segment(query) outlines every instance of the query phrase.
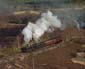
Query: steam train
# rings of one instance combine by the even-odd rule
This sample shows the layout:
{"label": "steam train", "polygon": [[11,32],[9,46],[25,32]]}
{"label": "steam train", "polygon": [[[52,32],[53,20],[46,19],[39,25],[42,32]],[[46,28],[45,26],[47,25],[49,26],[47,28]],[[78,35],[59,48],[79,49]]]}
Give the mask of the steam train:
{"label": "steam train", "polygon": [[27,52],[31,52],[44,48],[48,46],[54,46],[52,45],[57,44],[61,42],[62,42],[62,38],[60,37],[55,37],[57,38],[53,38],[43,42],[33,44],[32,46],[26,46],[21,48],[21,52],[26,53]]}

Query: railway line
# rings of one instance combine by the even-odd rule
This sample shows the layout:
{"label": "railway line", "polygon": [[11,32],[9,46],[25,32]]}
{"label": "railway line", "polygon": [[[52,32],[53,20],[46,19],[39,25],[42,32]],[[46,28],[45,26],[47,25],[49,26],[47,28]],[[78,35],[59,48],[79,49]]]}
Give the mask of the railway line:
{"label": "railway line", "polygon": [[[46,46],[42,48],[35,51],[30,52],[29,55],[31,55],[31,54],[35,56],[36,55],[41,54],[45,52],[50,51],[57,48],[62,47],[64,47],[66,43],[71,43],[76,41],[73,40],[78,39],[80,38],[74,37],[73,37],[69,39],[68,40],[59,42],[58,44],[54,44],[51,46]],[[84,38],[85,38],[85,37],[84,36]],[[81,39],[82,39],[82,38],[81,37]]]}

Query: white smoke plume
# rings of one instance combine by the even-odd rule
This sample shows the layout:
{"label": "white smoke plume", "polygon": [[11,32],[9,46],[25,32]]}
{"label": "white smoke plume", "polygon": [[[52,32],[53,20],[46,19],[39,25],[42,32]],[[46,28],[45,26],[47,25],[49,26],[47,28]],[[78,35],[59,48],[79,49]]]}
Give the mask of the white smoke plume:
{"label": "white smoke plume", "polygon": [[32,40],[32,28],[33,27],[29,26],[29,24],[22,30],[22,35],[23,33],[24,37],[25,44],[29,44],[27,43],[31,41],[29,40]]}
{"label": "white smoke plume", "polygon": [[40,37],[44,34],[45,31],[38,26],[37,24],[29,23],[29,24],[32,28],[31,32],[32,30],[33,39],[36,41],[38,41]]}
{"label": "white smoke plume", "polygon": [[31,39],[32,41],[32,37],[35,41],[38,41],[43,34],[44,36],[44,33],[48,31],[52,32],[54,29],[55,28],[61,28],[61,21],[56,17],[58,16],[53,16],[52,12],[48,11],[46,13],[42,13],[41,15],[41,19],[40,17],[35,23],[28,22],[28,25],[23,29],[22,33],[24,36],[24,40],[27,45],[30,41]]}

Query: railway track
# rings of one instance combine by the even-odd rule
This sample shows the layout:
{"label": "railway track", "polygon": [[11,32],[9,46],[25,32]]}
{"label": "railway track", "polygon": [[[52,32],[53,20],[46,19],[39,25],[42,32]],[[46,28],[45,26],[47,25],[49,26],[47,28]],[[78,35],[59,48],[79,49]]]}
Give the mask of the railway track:
{"label": "railway track", "polygon": [[[66,45],[64,44],[68,42],[67,40],[66,42],[62,42],[58,44],[56,44],[52,46],[48,47],[50,46],[45,47],[40,50],[38,50],[31,53],[34,55],[36,55],[41,54],[45,52],[50,51],[52,50],[60,47],[64,47]],[[70,41],[70,40],[69,39],[69,41]]]}
{"label": "railway track", "polygon": [[73,37],[65,41],[63,41],[57,44],[55,44],[52,46],[47,46],[38,50],[34,51],[28,54],[31,55],[31,53],[34,57],[35,56],[39,54],[41,54],[45,52],[50,51],[57,48],[64,47],[66,43],[67,43],[71,42],[70,43],[74,42],[74,39],[79,39],[75,37]]}

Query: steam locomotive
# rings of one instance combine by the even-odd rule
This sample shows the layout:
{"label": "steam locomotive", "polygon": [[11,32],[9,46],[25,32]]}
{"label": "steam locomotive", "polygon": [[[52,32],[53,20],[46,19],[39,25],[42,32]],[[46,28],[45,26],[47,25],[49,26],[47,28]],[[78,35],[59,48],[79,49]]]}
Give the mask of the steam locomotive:
{"label": "steam locomotive", "polygon": [[60,37],[55,37],[57,38],[53,38],[43,42],[33,44],[32,46],[26,46],[21,48],[21,52],[25,53],[28,52],[32,52],[43,48],[49,46],[54,46],[52,45],[57,44],[61,42],[62,42],[62,38]]}

